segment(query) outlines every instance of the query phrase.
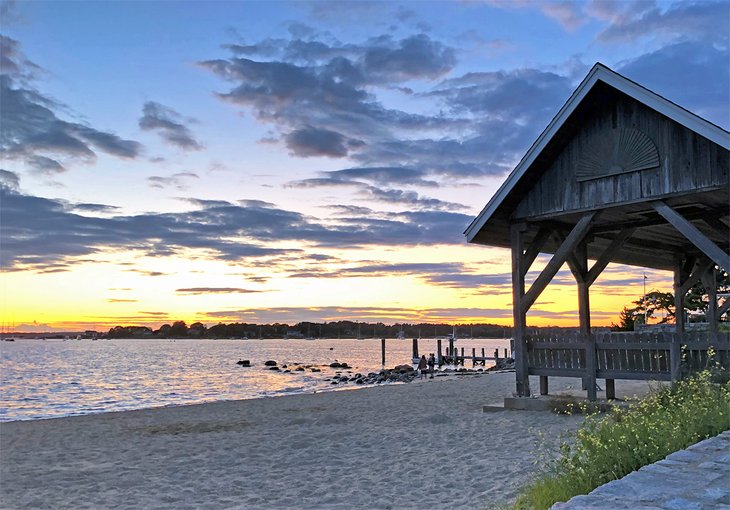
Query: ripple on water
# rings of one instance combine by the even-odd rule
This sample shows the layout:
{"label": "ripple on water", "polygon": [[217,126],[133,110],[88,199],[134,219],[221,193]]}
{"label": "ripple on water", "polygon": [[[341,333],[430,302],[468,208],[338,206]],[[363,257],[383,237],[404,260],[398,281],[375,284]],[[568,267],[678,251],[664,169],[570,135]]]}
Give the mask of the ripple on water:
{"label": "ripple on water", "polygon": [[[247,340],[121,340],[54,342],[22,339],[3,350],[0,360],[0,421],[38,419],[94,412],[126,410],[222,400],[233,400],[333,390],[326,379],[334,373],[327,365],[337,359],[348,362],[355,372],[377,372],[380,368],[380,340]],[[411,357],[411,341],[389,340],[387,346],[388,365],[407,363]],[[269,359],[292,366],[297,363],[322,367],[322,373],[298,372],[287,373],[265,370],[262,363]],[[507,346],[509,340],[458,340],[467,349],[484,347],[489,351]],[[423,352],[435,352],[435,340],[421,340]],[[245,369],[235,364],[240,359],[251,359],[253,366]]]}

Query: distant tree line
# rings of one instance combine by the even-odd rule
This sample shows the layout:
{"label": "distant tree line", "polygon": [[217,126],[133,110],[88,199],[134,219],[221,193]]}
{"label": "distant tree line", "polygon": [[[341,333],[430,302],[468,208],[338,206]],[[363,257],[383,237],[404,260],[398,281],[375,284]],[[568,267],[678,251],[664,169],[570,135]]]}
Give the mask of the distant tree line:
{"label": "distant tree line", "polygon": [[111,328],[107,334],[109,338],[288,338],[394,338],[398,337],[409,338],[425,338],[444,337],[455,332],[457,337],[494,338],[510,338],[512,327],[491,324],[443,324],[421,323],[417,324],[403,323],[390,324],[347,321],[340,321],[319,323],[315,322],[300,322],[292,326],[284,323],[264,324],[236,323],[225,324],[221,323],[208,327],[200,322],[195,322],[189,326],[183,321],[176,321],[171,324],[166,324],[155,330],[142,326],[118,326]]}

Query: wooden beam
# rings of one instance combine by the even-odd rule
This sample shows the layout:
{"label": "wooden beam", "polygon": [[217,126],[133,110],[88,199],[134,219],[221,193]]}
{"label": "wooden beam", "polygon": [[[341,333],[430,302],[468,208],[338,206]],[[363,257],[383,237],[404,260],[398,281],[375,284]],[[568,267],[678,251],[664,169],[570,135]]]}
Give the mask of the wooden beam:
{"label": "wooden beam", "polygon": [[612,258],[615,254],[633,234],[637,228],[625,228],[618,233],[606,250],[602,253],[588,273],[585,280],[588,286],[592,285],[610,262]]}
{"label": "wooden beam", "polygon": [[[577,258],[571,253],[566,260],[569,269],[573,275],[576,282],[583,282],[585,274],[588,270],[584,270]],[[558,231],[554,231],[552,236],[554,239],[557,246],[562,245],[565,241],[565,236],[562,232]]]}
{"label": "wooden beam", "polygon": [[725,302],[717,309],[717,315],[718,319],[720,318],[726,313],[730,310],[730,298],[726,298]]}
{"label": "wooden beam", "polygon": [[[637,213],[637,219],[629,221],[612,223],[605,225],[597,225],[594,229],[594,233],[599,234],[606,232],[616,231],[631,227],[640,228],[655,226],[666,223],[664,219],[660,217],[655,217],[639,219]],[[718,208],[706,209],[699,211],[688,212],[684,214],[684,217],[689,220],[703,219],[708,216],[720,216],[727,213],[727,207],[723,208]]]}
{"label": "wooden beam", "polygon": [[551,229],[543,227],[540,227],[532,242],[525,252],[523,257],[522,264],[523,276],[527,274],[535,259],[539,254],[551,234]]}
{"label": "wooden beam", "polygon": [[730,270],[730,256],[721,249],[690,222],[679,214],[672,208],[662,201],[656,201],[651,203],[652,207],[689,240],[719,266],[726,270]]}
{"label": "wooden beam", "polygon": [[525,272],[522,266],[525,260],[524,253],[524,233],[527,225],[521,224],[512,224],[510,233],[511,241],[512,267],[513,307],[513,344],[512,349],[514,353],[515,362],[516,391],[518,396],[530,397],[529,373],[527,359],[525,331],[526,333],[526,310],[523,310],[522,302],[525,294]]}
{"label": "wooden beam", "polygon": [[688,277],[681,282],[681,286],[674,293],[679,293],[683,296],[698,282],[702,279],[702,276],[711,268],[715,266],[715,262],[710,260],[705,259],[704,262],[699,260],[697,261],[693,271],[689,275]]}
{"label": "wooden beam", "polygon": [[723,222],[715,216],[710,217],[703,217],[702,220],[716,233],[724,240],[730,239],[730,227]]}
{"label": "wooden beam", "polygon": [[685,330],[685,319],[684,300],[687,290],[681,291],[686,282],[688,277],[688,270],[685,258],[679,253],[676,258],[674,272],[674,281],[675,329],[677,336],[681,339]]}
{"label": "wooden beam", "polygon": [[702,282],[708,297],[708,306],[706,318],[711,332],[716,336],[718,329],[718,323],[719,317],[717,314],[717,297],[716,270],[714,265],[713,265],[703,273]]}
{"label": "wooden beam", "polygon": [[571,231],[564,243],[560,246],[546,266],[533,283],[530,289],[525,294],[521,301],[521,306],[520,311],[525,314],[535,302],[542,292],[585,236],[589,232],[597,213],[593,211],[586,214],[582,217]]}

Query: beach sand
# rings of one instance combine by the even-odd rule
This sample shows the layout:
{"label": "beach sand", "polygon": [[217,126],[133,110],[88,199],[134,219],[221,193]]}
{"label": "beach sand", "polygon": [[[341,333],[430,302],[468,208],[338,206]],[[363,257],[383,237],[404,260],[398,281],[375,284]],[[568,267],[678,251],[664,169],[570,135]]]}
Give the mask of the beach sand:
{"label": "beach sand", "polygon": [[[493,373],[477,376],[443,378],[353,390],[236,401],[0,424],[0,506],[4,509],[89,509],[230,508],[253,509],[483,509],[511,499],[533,471],[537,430],[551,439],[577,427],[581,418],[534,411],[482,412],[482,405],[497,403],[514,391],[514,373]],[[569,385],[580,387],[580,380],[551,378],[551,393]]]}

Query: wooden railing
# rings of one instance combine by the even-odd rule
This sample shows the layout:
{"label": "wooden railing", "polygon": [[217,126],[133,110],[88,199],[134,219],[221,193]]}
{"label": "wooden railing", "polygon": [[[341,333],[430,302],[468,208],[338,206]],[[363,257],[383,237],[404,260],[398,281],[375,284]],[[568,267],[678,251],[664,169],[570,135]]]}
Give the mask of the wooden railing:
{"label": "wooden railing", "polygon": [[[526,336],[526,355],[529,375],[541,375],[540,386],[541,393],[547,394],[547,376],[580,377],[584,379],[589,399],[595,400],[595,379],[607,379],[607,398],[614,398],[613,383],[614,379],[676,381],[686,374],[704,369],[716,364],[730,371],[730,333],[686,332],[682,335],[671,332],[643,333],[599,333],[588,335],[573,333],[554,333],[548,331]],[[711,348],[715,352],[711,358],[708,353]]]}

